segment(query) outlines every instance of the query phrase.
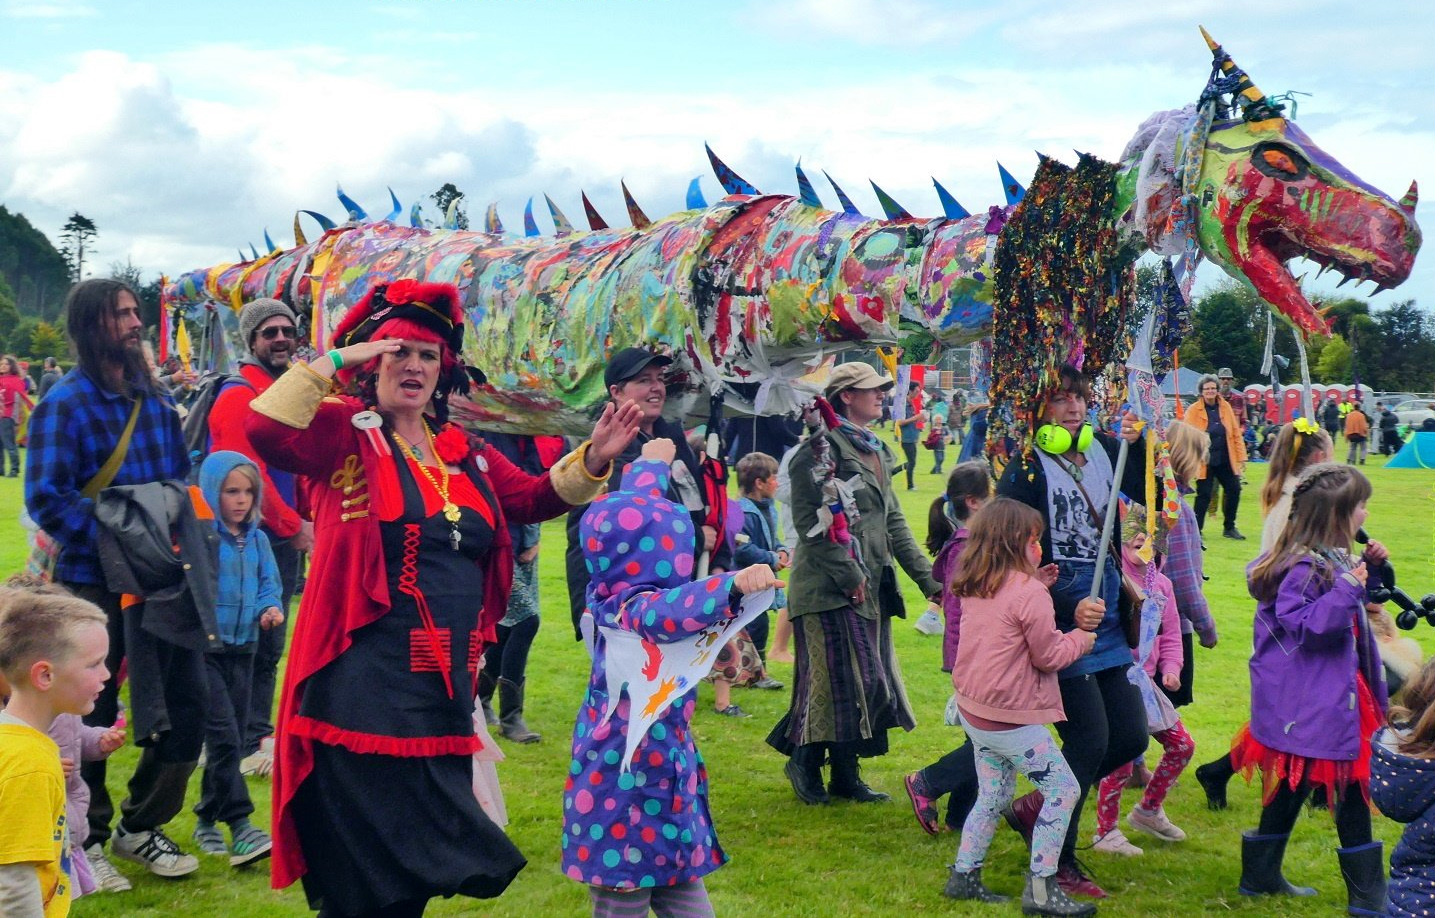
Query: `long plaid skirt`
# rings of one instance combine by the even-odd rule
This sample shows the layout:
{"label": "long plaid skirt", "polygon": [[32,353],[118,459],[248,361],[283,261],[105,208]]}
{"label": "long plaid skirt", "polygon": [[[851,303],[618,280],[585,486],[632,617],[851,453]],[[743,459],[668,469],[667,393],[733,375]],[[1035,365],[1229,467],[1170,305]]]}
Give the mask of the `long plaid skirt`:
{"label": "long plaid skirt", "polygon": [[787,756],[797,746],[818,743],[855,743],[860,756],[880,756],[888,751],[887,731],[897,727],[911,731],[916,722],[905,692],[893,647],[890,617],[866,619],[850,608],[798,616],[792,620],[795,645],[795,676],[790,708],[769,734],[767,743]]}

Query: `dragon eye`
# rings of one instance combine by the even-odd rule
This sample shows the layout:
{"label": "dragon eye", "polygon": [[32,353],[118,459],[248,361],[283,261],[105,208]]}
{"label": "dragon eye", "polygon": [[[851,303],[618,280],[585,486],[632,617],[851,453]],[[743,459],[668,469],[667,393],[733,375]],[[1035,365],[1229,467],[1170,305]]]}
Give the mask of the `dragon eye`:
{"label": "dragon eye", "polygon": [[1288,154],[1275,150],[1268,150],[1263,154],[1263,158],[1267,164],[1278,170],[1290,173],[1294,173],[1298,170],[1295,164]]}
{"label": "dragon eye", "polygon": [[1309,170],[1309,165],[1301,155],[1289,147],[1280,144],[1264,143],[1257,146],[1253,152],[1252,162],[1256,169],[1266,175],[1286,181],[1295,181],[1304,178]]}

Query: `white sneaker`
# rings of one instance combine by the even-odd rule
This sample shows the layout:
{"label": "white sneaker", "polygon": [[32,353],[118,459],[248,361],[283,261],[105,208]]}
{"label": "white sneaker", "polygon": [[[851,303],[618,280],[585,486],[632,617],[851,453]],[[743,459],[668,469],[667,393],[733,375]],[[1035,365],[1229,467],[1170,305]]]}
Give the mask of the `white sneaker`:
{"label": "white sneaker", "polygon": [[144,866],[158,877],[175,878],[191,874],[199,868],[199,861],[193,856],[185,853],[159,829],[128,833],[121,826],[117,826],[112,841],[113,852],[115,856]]}
{"label": "white sneaker", "polygon": [[1149,811],[1138,805],[1128,814],[1127,821],[1132,828],[1167,842],[1178,842],[1186,840],[1187,836],[1185,832],[1171,822],[1164,812],[1164,807],[1153,811]]}
{"label": "white sneaker", "polygon": [[116,893],[130,891],[133,886],[107,858],[101,845],[95,844],[84,849],[84,854],[99,891]]}
{"label": "white sneaker", "polygon": [[1091,849],[1110,854],[1129,857],[1141,856],[1144,850],[1130,842],[1118,826],[1103,835],[1096,835]]}
{"label": "white sneaker", "polygon": [[244,777],[256,777],[265,778],[271,776],[274,768],[274,759],[272,753],[265,752],[261,750],[243,758],[240,762],[240,774]]}

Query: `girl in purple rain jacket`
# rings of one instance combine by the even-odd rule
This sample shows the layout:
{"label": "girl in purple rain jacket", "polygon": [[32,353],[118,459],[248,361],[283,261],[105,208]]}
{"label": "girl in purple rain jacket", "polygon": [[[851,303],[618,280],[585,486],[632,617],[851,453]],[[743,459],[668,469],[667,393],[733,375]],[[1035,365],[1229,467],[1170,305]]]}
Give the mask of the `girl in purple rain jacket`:
{"label": "girl in purple rain jacket", "polygon": [[[711,914],[702,878],[728,860],[716,839],[707,799],[707,772],[689,729],[695,702],[690,685],[661,683],[643,690],[635,685],[658,672],[663,647],[712,627],[720,629],[737,614],[740,594],[778,585],[766,564],[692,581],[694,532],[690,513],[665,498],[673,455],[672,441],[657,439],[644,445],[642,456],[624,471],[621,489],[592,502],[579,527],[585,562],[591,576],[584,616],[584,633],[591,631],[592,673],[573,733],[573,756],[563,795],[562,867],[566,876],[589,885],[595,915],[638,908],[642,904],[677,913]],[[647,658],[642,675],[609,681],[605,627],[641,637]],[[643,709],[659,711],[624,769],[628,732]]]}
{"label": "girl in purple rain jacket", "polygon": [[1359,562],[1349,556],[1350,543],[1367,516],[1365,505],[1372,491],[1368,481],[1352,467],[1325,462],[1308,468],[1294,492],[1290,520],[1270,551],[1248,567],[1249,589],[1258,602],[1250,664],[1252,720],[1233,742],[1232,765],[1249,777],[1257,768],[1263,773],[1263,807],[1258,830],[1243,835],[1241,894],[1315,895],[1312,889],[1289,884],[1279,872],[1285,846],[1304,802],[1316,786],[1325,788],[1341,846],[1337,850],[1351,914],[1379,914],[1386,896],[1382,844],[1372,840],[1369,803],[1371,736],[1379,728],[1388,701],[1383,669],[1364,611],[1367,569],[1384,563],[1389,553],[1372,541]]}

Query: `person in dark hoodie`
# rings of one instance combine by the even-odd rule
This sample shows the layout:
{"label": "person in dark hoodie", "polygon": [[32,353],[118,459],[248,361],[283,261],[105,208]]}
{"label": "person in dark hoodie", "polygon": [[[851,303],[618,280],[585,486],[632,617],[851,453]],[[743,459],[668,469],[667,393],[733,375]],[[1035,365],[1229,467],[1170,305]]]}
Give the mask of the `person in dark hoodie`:
{"label": "person in dark hoodie", "polygon": [[[249,352],[239,359],[239,380],[225,386],[214,401],[209,416],[211,450],[233,450],[247,457],[259,470],[262,484],[261,525],[271,543],[282,586],[281,609],[287,617],[300,573],[300,555],[313,547],[314,525],[296,512],[297,477],[267,464],[252,445],[244,425],[252,401],[289,368],[297,345],[296,316],[287,304],[273,298],[259,298],[246,303],[239,316],[239,330]],[[261,632],[255,655],[255,674],[246,734],[243,738],[243,772],[267,776],[273,768],[272,753],[260,745],[263,739],[273,734],[272,718],[278,666],[285,649],[286,628],[276,628]]]}
{"label": "person in dark hoodie", "polygon": [[[666,497],[690,511],[700,538],[694,541],[695,560],[708,556],[705,574],[725,572],[733,568],[732,548],[727,540],[718,541],[718,531],[704,523],[709,509],[704,497],[702,465],[699,458],[688,445],[682,426],[663,417],[667,394],[664,369],[673,363],[672,358],[644,348],[630,347],[614,353],[605,368],[604,381],[614,405],[621,405],[631,400],[642,410],[639,433],[612,465],[621,481],[621,469],[639,457],[643,444],[655,438],[671,439],[675,444],[676,456]],[[572,622],[576,639],[582,640],[579,626],[585,606],[585,596],[590,578],[584,563],[579,527],[586,505],[570,510],[567,525],[568,540],[565,561]]]}
{"label": "person in dark hoodie", "polygon": [[1400,704],[1391,706],[1388,726],[1375,736],[1371,761],[1371,793],[1373,802],[1388,818],[1407,824],[1399,842],[1392,853],[1384,914],[1392,916],[1420,916],[1435,913],[1435,661],[1429,661],[1404,689]]}
{"label": "person in dark hoodie", "polygon": [[[205,734],[207,755],[193,836],[200,850],[210,855],[228,855],[231,867],[243,866],[268,856],[273,845],[269,834],[248,820],[255,809],[239,768],[249,709],[259,634],[283,626],[280,579],[269,539],[259,524],[262,491],[261,474],[255,463],[236,451],[218,451],[207,457],[200,468],[199,485],[218,534],[216,621],[223,647],[206,654],[207,696]],[[231,842],[227,847],[219,823],[230,826]]]}

